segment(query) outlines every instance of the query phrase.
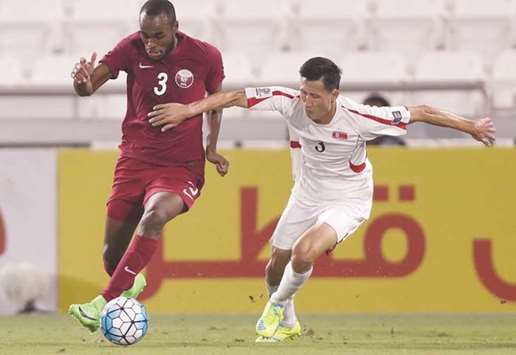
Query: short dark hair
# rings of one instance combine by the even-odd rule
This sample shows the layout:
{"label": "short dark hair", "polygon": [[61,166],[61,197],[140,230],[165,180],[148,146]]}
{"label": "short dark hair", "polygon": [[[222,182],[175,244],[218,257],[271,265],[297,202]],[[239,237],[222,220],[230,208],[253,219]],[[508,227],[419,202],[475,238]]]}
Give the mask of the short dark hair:
{"label": "short dark hair", "polygon": [[339,88],[341,76],[341,69],[333,62],[330,59],[322,57],[315,57],[306,61],[301,67],[299,72],[301,76],[307,80],[312,81],[322,80],[326,89],[329,91],[336,89],[338,90]]}
{"label": "short dark hair", "polygon": [[140,11],[140,15],[144,13],[149,16],[153,17],[163,14],[167,16],[171,24],[176,23],[176,15],[174,5],[170,1],[166,0],[149,0],[145,2]]}
{"label": "short dark hair", "polygon": [[385,97],[378,93],[372,93],[364,99],[363,104],[371,106],[375,106],[379,107],[384,106],[390,106],[389,102]]}

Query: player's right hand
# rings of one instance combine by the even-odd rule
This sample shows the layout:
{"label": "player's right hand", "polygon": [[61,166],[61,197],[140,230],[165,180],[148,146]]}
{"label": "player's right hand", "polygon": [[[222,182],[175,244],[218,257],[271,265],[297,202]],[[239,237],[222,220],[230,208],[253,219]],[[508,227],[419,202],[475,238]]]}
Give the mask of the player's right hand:
{"label": "player's right hand", "polygon": [[91,85],[91,76],[93,72],[95,67],[95,63],[97,55],[96,52],[92,52],[91,58],[89,62],[83,57],[81,57],[79,63],[76,63],[71,73],[71,76],[74,81],[74,84],[84,84]]}
{"label": "player's right hand", "polygon": [[152,111],[148,114],[150,124],[154,127],[162,126],[161,131],[163,132],[176,126],[186,119],[193,116],[189,109],[189,106],[187,105],[176,103],[168,103],[166,104],[161,104],[154,106]]}
{"label": "player's right hand", "polygon": [[496,130],[493,122],[491,118],[488,117],[475,121],[474,126],[474,130],[472,134],[471,134],[473,138],[481,142],[487,146],[492,146],[494,143],[496,138],[495,137]]}

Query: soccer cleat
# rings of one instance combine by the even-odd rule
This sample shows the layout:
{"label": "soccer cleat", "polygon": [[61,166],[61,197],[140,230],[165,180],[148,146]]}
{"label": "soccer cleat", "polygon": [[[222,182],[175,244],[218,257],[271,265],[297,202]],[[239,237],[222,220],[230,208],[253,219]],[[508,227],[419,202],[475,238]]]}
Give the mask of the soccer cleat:
{"label": "soccer cleat", "polygon": [[279,342],[287,340],[290,340],[300,336],[302,332],[301,326],[298,320],[296,323],[293,327],[288,327],[280,324],[277,329],[273,336],[272,335],[271,340],[275,342]]}
{"label": "soccer cleat", "polygon": [[146,285],[146,281],[145,276],[141,273],[140,273],[136,275],[135,279],[131,288],[125,291],[120,295],[127,298],[134,298],[136,299],[143,291]]}
{"label": "soccer cleat", "polygon": [[70,305],[68,312],[71,316],[79,321],[79,323],[93,333],[100,327],[100,316],[103,309],[107,302],[101,294],[88,303],[82,304],[74,304]]}
{"label": "soccer cleat", "polygon": [[280,324],[277,329],[273,336],[269,338],[261,336],[256,337],[256,343],[268,343],[281,342],[287,340],[292,340],[297,337],[301,336],[302,330],[299,322],[297,321],[294,327],[288,327]]}
{"label": "soccer cleat", "polygon": [[276,331],[280,323],[283,318],[284,312],[284,305],[276,303],[272,303],[268,301],[262,314],[262,315],[256,324],[256,331],[257,335],[268,338],[272,337]]}

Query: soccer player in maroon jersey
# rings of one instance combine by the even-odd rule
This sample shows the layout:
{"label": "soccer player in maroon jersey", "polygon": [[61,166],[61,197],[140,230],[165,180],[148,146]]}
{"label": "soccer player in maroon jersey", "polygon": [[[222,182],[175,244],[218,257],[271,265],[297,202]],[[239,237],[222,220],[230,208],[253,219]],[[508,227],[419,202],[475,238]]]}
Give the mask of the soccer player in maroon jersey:
{"label": "soccer player in maroon jersey", "polygon": [[[107,204],[107,217],[103,258],[106,271],[111,277],[109,284],[103,292],[89,303],[70,305],[69,313],[92,332],[98,329],[101,310],[108,301],[121,295],[135,297],[143,291],[145,279],[140,272],[149,262],[156,248],[163,228],[167,222],[190,208],[199,196],[204,183],[204,172],[205,158],[216,165],[217,170],[222,177],[227,173],[228,161],[215,151],[220,125],[221,111],[213,111],[209,120],[210,132],[205,153],[202,140],[202,115],[186,121],[172,130],[164,132],[148,123],[147,115],[155,105],[170,102],[186,104],[199,100],[210,94],[220,91],[224,75],[221,54],[215,47],[179,32],[173,4],[166,0],[149,0],[142,7],[140,14],[140,30],[123,39],[95,66],[95,52],[88,63],[83,57],[76,65],[72,73],[74,89],[79,96],[89,96],[110,79],[116,78],[121,70],[127,72],[127,111],[122,126],[123,135],[120,147],[121,153],[115,169],[112,193]],[[136,229],[136,236],[131,240]]]}

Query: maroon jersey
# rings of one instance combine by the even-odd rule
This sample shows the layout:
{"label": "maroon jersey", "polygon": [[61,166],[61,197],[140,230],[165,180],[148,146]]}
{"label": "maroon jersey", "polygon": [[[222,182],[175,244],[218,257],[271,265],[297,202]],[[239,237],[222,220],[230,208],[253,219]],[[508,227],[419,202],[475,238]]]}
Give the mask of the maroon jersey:
{"label": "maroon jersey", "polygon": [[178,45],[165,57],[158,61],[149,59],[138,31],[120,41],[114,49],[104,56],[101,62],[108,66],[113,78],[117,77],[120,70],[127,72],[127,111],[122,126],[123,135],[120,147],[122,155],[158,165],[183,165],[201,161],[204,167],[204,152],[202,138],[202,115],[186,120],[176,127],[165,132],[161,132],[161,127],[151,127],[147,115],[156,104],[174,102],[186,104],[205,98],[206,92],[211,93],[219,91],[224,75],[221,54],[217,49],[209,44],[190,37],[181,32],[177,32]]}

